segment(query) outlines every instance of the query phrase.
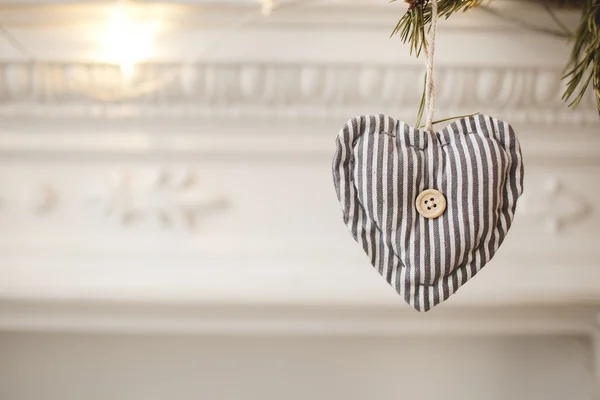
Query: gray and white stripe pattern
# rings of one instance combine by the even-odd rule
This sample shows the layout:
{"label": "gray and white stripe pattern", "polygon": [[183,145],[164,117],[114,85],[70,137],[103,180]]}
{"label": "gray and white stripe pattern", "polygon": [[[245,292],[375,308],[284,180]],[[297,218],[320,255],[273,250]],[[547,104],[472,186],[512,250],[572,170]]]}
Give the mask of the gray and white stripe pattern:
{"label": "gray and white stripe pattern", "polygon": [[[384,115],[356,117],[348,121],[338,135],[332,169],[337,196],[342,206],[344,221],[356,241],[361,245],[375,268],[409,304],[419,311],[426,311],[444,301],[476,274],[493,256],[502,243],[512,223],[517,201],[523,190],[523,166],[520,146],[512,127],[505,122],[483,115],[462,118],[452,123],[440,132],[428,132],[413,128],[403,122]],[[445,195],[447,203],[445,212],[436,219],[423,218],[416,210],[415,199],[425,189],[436,189]]]}

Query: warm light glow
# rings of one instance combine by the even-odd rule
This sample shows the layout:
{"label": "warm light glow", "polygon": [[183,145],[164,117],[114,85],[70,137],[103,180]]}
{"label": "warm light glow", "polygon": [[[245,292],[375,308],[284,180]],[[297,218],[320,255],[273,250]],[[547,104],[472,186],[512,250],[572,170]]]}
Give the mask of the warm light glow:
{"label": "warm light glow", "polygon": [[274,7],[274,3],[273,0],[258,0],[261,2],[262,14],[266,16],[269,16],[271,13]]}
{"label": "warm light glow", "polygon": [[128,75],[132,74],[135,64],[147,58],[153,50],[154,40],[160,26],[160,21],[154,20],[143,20],[131,18],[132,10],[128,5],[123,2],[118,3],[108,21],[108,25],[103,39],[104,53],[104,58],[108,61],[114,63],[119,64],[124,74]]}

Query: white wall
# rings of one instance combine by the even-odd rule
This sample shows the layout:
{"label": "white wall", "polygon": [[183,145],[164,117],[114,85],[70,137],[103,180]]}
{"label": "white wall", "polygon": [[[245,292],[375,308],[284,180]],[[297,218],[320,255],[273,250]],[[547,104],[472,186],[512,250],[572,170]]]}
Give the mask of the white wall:
{"label": "white wall", "polygon": [[[388,35],[401,14],[402,0],[300,1],[238,31],[229,26],[260,6],[256,0],[190,0],[168,7],[143,5],[134,13],[140,21],[161,15],[169,29],[159,35],[153,54],[128,77],[107,64],[101,53],[106,23],[115,1],[71,4],[23,7],[0,0],[1,24],[36,57],[34,66],[8,41],[0,41],[0,400],[356,400],[590,400],[592,389],[600,389],[600,211],[600,128],[595,100],[590,93],[574,111],[563,102],[560,79],[570,45],[561,39],[517,28],[511,23],[477,10],[441,22],[436,49],[436,119],[480,111],[511,123],[519,135],[525,161],[525,191],[511,232],[490,265],[448,301],[426,314],[415,313],[374,270],[343,224],[330,173],[335,134],[354,115],[381,112],[406,121],[414,121],[421,91],[424,64]],[[494,5],[542,27],[551,24],[550,17],[531,2],[495,0]],[[565,22],[578,20],[577,12],[558,12]],[[224,34],[224,41],[207,54],[203,49]],[[187,222],[189,210],[198,218],[194,225]],[[104,101],[108,92],[121,101]],[[148,94],[135,88],[155,86]]]}
{"label": "white wall", "polygon": [[263,337],[143,336],[3,333],[0,337],[0,399],[5,400],[196,400],[258,400],[353,399],[396,400],[403,399],[494,400],[591,400],[591,349],[589,340],[575,337],[434,338],[320,337],[303,338]]}

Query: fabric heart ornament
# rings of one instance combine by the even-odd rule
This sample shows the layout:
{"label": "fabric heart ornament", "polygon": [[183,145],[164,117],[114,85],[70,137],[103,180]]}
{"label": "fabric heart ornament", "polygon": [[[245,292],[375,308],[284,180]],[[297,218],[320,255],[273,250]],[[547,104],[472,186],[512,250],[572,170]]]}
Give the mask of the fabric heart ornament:
{"label": "fabric heart ornament", "polygon": [[512,224],[517,201],[523,190],[524,173],[520,146],[512,127],[505,122],[483,115],[460,118],[439,132],[422,131],[385,115],[355,117],[348,121],[338,135],[332,169],[337,196],[342,208],[344,221],[356,241],[361,245],[375,268],[398,293],[418,311],[426,311],[446,300],[490,261],[505,238]]}

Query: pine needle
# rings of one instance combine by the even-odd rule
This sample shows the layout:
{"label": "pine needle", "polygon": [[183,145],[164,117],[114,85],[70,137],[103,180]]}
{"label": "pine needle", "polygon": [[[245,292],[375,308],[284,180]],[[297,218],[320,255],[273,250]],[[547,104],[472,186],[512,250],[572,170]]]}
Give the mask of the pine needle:
{"label": "pine needle", "polygon": [[[460,116],[451,117],[445,118],[438,120],[433,121],[432,124],[433,125],[452,120],[469,117],[477,115],[478,115],[482,112],[477,112],[473,113]],[[417,125],[418,128],[422,128],[425,126],[423,125]]]}
{"label": "pine needle", "polygon": [[420,103],[417,115],[416,122],[415,126],[419,127],[421,125],[421,121],[423,116],[425,105],[425,96],[426,92],[425,91],[427,74],[425,74],[423,87],[424,87],[422,94]]}

